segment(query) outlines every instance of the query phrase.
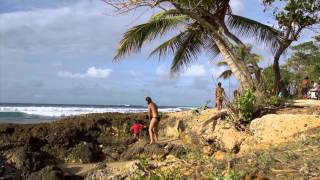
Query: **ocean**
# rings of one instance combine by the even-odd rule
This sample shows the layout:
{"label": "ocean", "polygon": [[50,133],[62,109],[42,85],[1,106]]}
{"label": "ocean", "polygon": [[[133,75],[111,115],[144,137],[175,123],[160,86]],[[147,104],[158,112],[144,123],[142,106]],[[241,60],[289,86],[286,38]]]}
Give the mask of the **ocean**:
{"label": "ocean", "polygon": [[[133,113],[146,112],[147,108],[143,106],[129,105],[88,105],[66,104],[33,104],[11,103],[0,103],[0,123],[33,123],[46,122],[58,119],[64,117],[84,114],[95,113],[113,112],[126,113]],[[181,107],[163,106],[159,106],[159,112],[173,112],[187,110],[192,108],[190,107]]]}

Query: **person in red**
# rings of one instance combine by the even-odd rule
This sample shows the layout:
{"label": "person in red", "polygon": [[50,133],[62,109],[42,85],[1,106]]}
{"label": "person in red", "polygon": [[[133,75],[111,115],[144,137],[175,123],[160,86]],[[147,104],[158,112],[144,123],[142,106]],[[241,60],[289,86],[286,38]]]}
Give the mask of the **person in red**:
{"label": "person in red", "polygon": [[131,131],[136,139],[139,139],[141,130],[143,126],[139,123],[136,121],[131,127]]}

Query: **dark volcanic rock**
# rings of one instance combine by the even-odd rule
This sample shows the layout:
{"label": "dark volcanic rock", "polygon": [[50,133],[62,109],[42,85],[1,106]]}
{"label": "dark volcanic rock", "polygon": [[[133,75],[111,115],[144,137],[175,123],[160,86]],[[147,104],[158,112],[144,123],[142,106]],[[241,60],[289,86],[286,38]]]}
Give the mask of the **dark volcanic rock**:
{"label": "dark volcanic rock", "polygon": [[[127,152],[127,159],[133,158],[135,152],[139,152],[141,148],[128,150],[136,141],[132,136],[130,129],[133,122],[137,120],[145,126],[149,123],[146,113],[131,114],[113,113],[99,113],[97,114],[92,114],[68,117],[60,120],[49,123],[29,124],[0,124],[0,154],[4,155],[8,162],[15,164],[16,168],[22,173],[23,177],[27,177],[32,173],[39,171],[48,165],[53,165],[57,163],[70,162],[83,162],[83,163],[99,161],[105,159],[108,161],[118,161],[124,152]],[[145,129],[142,136],[147,136]],[[143,146],[141,151],[144,151]]]}
{"label": "dark volcanic rock", "polygon": [[144,151],[144,147],[145,145],[140,143],[138,144],[136,144],[131,147],[123,153],[121,155],[120,159],[123,160],[127,160],[136,159],[140,157],[140,156]]}
{"label": "dark volcanic rock", "polygon": [[97,140],[98,143],[101,144],[109,146],[116,146],[129,145],[134,143],[138,140],[137,139],[131,136],[123,137],[104,136],[100,136]]}
{"label": "dark volcanic rock", "polygon": [[180,157],[186,154],[186,149],[181,145],[172,144],[168,144],[166,148],[169,152],[169,154],[173,155],[179,158]]}
{"label": "dark volcanic rock", "polygon": [[60,168],[53,166],[48,166],[38,171],[33,173],[26,179],[31,180],[65,180],[64,174],[62,170]]}
{"label": "dark volcanic rock", "polygon": [[165,151],[164,147],[159,144],[153,144],[149,145],[149,144],[145,146],[144,150],[144,154],[148,157],[162,158],[168,154],[169,153]]}
{"label": "dark volcanic rock", "polygon": [[121,155],[120,159],[125,160],[129,160],[141,158],[161,158],[165,157],[168,153],[168,151],[166,151],[164,147],[158,144],[154,144],[148,145],[150,144],[137,143],[139,144],[136,144],[131,147],[123,153]]}
{"label": "dark volcanic rock", "polygon": [[99,158],[101,154],[101,151],[97,145],[98,144],[83,142],[70,149],[70,154],[68,158],[68,162],[87,163],[96,162]]}
{"label": "dark volcanic rock", "polygon": [[11,165],[10,165],[7,163],[6,163],[4,158],[0,156],[0,178],[1,180],[5,180],[20,179],[20,177],[19,173],[16,168]]}
{"label": "dark volcanic rock", "polygon": [[32,136],[28,138],[25,145],[25,150],[30,151],[39,151],[41,147],[45,145],[47,142],[48,141],[44,140],[34,137],[32,137]]}
{"label": "dark volcanic rock", "polygon": [[49,134],[46,138],[49,144],[53,146],[64,147],[71,147],[76,144],[79,140],[77,137],[79,132],[76,128],[66,128],[66,129]]}
{"label": "dark volcanic rock", "polygon": [[4,126],[0,128],[0,134],[13,134],[15,130],[15,129],[13,125],[9,124],[9,125]]}

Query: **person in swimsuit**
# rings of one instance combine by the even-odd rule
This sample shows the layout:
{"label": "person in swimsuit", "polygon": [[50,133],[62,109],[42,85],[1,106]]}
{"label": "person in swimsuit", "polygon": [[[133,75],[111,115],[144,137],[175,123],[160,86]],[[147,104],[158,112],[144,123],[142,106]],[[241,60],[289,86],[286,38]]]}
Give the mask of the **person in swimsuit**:
{"label": "person in swimsuit", "polygon": [[307,76],[303,79],[302,84],[302,91],[301,91],[304,98],[308,97],[307,96],[307,93],[310,87],[310,81],[308,76]]}
{"label": "person in swimsuit", "polygon": [[215,91],[216,103],[216,105],[219,111],[222,109],[223,98],[225,94],[224,88],[222,88],[221,84],[219,81],[218,86]]}
{"label": "person in swimsuit", "polygon": [[152,101],[150,97],[146,97],[146,99],[148,106],[148,115],[150,122],[149,128],[150,144],[155,143],[157,143],[158,139],[158,127],[160,119],[159,113],[158,112],[158,108],[156,104]]}

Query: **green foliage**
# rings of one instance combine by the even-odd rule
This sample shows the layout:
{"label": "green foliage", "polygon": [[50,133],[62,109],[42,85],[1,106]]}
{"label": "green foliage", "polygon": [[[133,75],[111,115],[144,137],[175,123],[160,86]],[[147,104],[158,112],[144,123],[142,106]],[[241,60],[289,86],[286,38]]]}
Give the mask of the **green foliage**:
{"label": "green foliage", "polygon": [[293,55],[289,58],[287,63],[286,66],[288,70],[295,74],[295,78],[296,80],[300,80],[304,78],[305,76],[309,76],[309,79],[317,81],[320,76],[320,36],[316,36],[313,41],[310,41],[303,43],[297,45],[292,47],[293,53]]}
{"label": "green foliage", "polygon": [[[320,76],[320,36],[316,36],[313,41],[305,42],[292,47],[293,54],[284,65],[280,68],[281,76],[283,80],[286,88],[292,80],[296,80],[300,86],[299,82],[306,76],[309,76],[310,79],[314,81],[318,81]],[[267,66],[269,67],[264,68],[263,72],[264,82],[264,89],[271,92],[272,91],[274,78],[275,77],[272,66]]]}
{"label": "green foliage", "polygon": [[146,166],[150,163],[149,162],[146,158],[141,158],[140,157],[139,162],[142,166]]}
{"label": "green foliage", "polygon": [[[237,57],[245,62],[246,65],[250,73],[253,74],[255,73],[254,66],[253,64],[255,64],[261,61],[261,56],[251,52],[252,48],[252,45],[248,44],[247,47],[248,52],[245,51],[239,47],[233,46],[232,45],[232,49]],[[232,75],[233,74],[231,70],[229,69],[226,70],[220,74],[218,78],[229,79]],[[228,66],[228,65],[225,61],[221,60],[223,61],[219,61],[215,64],[218,66]]]}
{"label": "green foliage", "polygon": [[285,7],[284,5],[283,9],[279,8],[274,8],[273,12],[280,27],[280,28],[285,27],[290,27],[292,26],[292,22],[296,23],[297,25],[303,28],[306,27],[319,23],[320,19],[319,14],[318,14],[320,10],[320,1],[318,0],[263,0],[263,3],[267,6],[271,6],[276,3],[280,1],[285,2]]}
{"label": "green foliage", "polygon": [[281,34],[280,31],[277,30],[272,27],[253,20],[241,16],[230,14],[227,19],[227,23],[230,28],[231,29],[241,36],[248,37],[254,37],[257,42],[267,45],[267,47],[270,47],[273,52],[279,47],[279,38]]}
{"label": "green foliage", "polygon": [[238,99],[237,99],[236,103],[238,108],[240,112],[240,119],[244,121],[249,121],[253,119],[255,114],[257,110],[256,103],[256,97],[253,91],[251,90],[246,90],[243,94],[242,93]]}
{"label": "green foliage", "polygon": [[244,172],[239,172],[234,170],[230,170],[224,177],[223,179],[226,180],[242,180],[244,178],[245,174]]}
{"label": "green foliage", "polygon": [[[139,52],[143,45],[172,32],[180,32],[175,36],[164,42],[151,53],[151,55],[158,54],[159,58],[170,53],[174,56],[171,67],[172,74],[180,71],[182,67],[186,67],[198,58],[202,51],[207,52],[215,57],[221,52],[216,44],[217,36],[225,41],[222,44],[237,44],[228,40],[229,37],[220,30],[226,31],[231,34],[229,30],[233,30],[240,35],[247,35],[267,44],[273,46],[278,40],[276,31],[271,27],[262,24],[256,21],[239,16],[233,15],[228,1],[222,0],[223,1],[211,0],[202,1],[194,0],[174,0],[165,3],[173,8],[158,13],[151,17],[149,21],[143,24],[137,25],[128,30],[124,35],[117,50],[114,60],[118,60],[129,54]],[[129,8],[137,8],[141,2],[128,2]],[[225,22],[226,16],[230,16],[230,21]],[[157,2],[153,6],[159,6],[162,2]],[[215,39],[211,36],[215,34]],[[231,36],[236,37],[233,33]],[[222,46],[220,42],[220,48]]]}
{"label": "green foliage", "polygon": [[201,106],[191,109],[193,110],[191,111],[193,115],[200,115],[201,113],[201,111],[208,109],[208,104],[212,101],[208,100],[209,101],[205,101],[207,102]]}
{"label": "green foliage", "polygon": [[173,180],[177,180],[181,179],[181,173],[177,170],[173,170],[169,169],[171,170],[158,170],[151,174],[149,179],[152,180],[165,180],[169,179]]}
{"label": "green foliage", "polygon": [[284,99],[277,96],[270,96],[270,97],[266,99],[266,102],[268,106],[273,106],[278,107],[284,104],[285,100],[284,102]]}
{"label": "green foliage", "polygon": [[[263,72],[262,72],[264,80],[264,85],[263,83],[264,89],[265,90],[271,92],[272,92],[275,75],[272,66],[267,66],[269,67],[264,68]],[[290,81],[294,80],[292,79],[297,79],[295,78],[295,74],[291,72],[284,66],[280,68],[280,70],[281,76],[283,80],[286,87],[289,85]]]}
{"label": "green foliage", "polygon": [[208,174],[207,177],[208,179],[223,180],[242,180],[244,178],[245,174],[245,173],[241,171],[237,171],[233,169],[230,170],[225,173],[225,174],[220,170],[216,168],[212,170],[211,174]]}

